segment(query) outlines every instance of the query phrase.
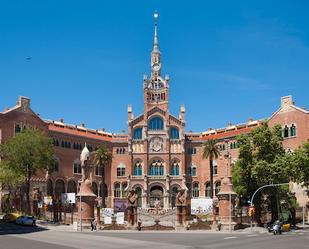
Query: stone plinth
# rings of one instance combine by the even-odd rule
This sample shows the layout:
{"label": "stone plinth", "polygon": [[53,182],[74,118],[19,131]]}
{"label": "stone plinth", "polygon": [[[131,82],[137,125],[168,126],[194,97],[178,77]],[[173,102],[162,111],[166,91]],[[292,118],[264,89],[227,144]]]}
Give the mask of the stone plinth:
{"label": "stone plinth", "polygon": [[231,230],[234,230],[234,227],[236,223],[234,222],[233,211],[235,204],[235,199],[237,194],[234,192],[232,186],[230,178],[226,177],[222,180],[221,190],[217,195],[217,196],[219,200],[219,218],[221,226],[221,230],[229,230],[230,228],[230,223],[231,225]]}

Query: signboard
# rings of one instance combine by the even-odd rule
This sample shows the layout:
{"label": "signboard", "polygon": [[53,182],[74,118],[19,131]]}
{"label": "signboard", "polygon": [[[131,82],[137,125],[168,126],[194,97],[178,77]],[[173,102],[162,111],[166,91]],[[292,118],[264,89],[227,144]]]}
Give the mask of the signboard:
{"label": "signboard", "polygon": [[53,196],[44,196],[44,204],[51,205],[52,205],[52,200],[53,202],[52,197]]}
{"label": "signboard", "polygon": [[120,212],[116,213],[116,224],[120,225],[124,225],[124,219],[125,213],[123,212]]}
{"label": "signboard", "polygon": [[75,204],[76,194],[74,193],[62,193],[61,196],[61,203],[64,204]]}
{"label": "signboard", "polygon": [[206,198],[197,198],[195,199],[191,199],[191,214],[196,215],[203,215],[212,213],[213,201],[212,199]]}
{"label": "signboard", "polygon": [[127,210],[127,200],[125,199],[115,199],[114,202],[114,211],[115,213],[122,212],[126,212]]}
{"label": "signboard", "polygon": [[112,208],[103,208],[102,210],[101,208],[101,212],[104,224],[112,224],[112,219],[113,213],[114,213]]}

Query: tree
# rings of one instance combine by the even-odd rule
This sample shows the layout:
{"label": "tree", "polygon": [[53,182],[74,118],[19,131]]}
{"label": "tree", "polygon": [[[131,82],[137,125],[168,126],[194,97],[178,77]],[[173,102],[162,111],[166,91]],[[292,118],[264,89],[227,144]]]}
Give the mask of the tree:
{"label": "tree", "polygon": [[50,165],[51,165],[54,152],[52,141],[51,139],[47,137],[44,133],[36,129],[27,129],[20,133],[19,133],[14,137],[6,141],[4,144],[0,145],[0,154],[3,162],[4,160],[5,169],[9,169],[9,173],[23,178],[25,185],[27,213],[31,213],[30,196],[30,186],[31,178],[40,170],[48,170]]}
{"label": "tree", "polygon": [[[239,157],[232,171],[232,179],[235,192],[245,197],[252,197],[253,193],[261,186],[271,183],[281,183],[289,181],[290,174],[294,159],[292,155],[285,152],[282,146],[282,133],[281,128],[278,124],[272,128],[269,128],[267,122],[262,122],[260,126],[254,129],[248,134],[244,134],[237,136],[237,142],[239,146]],[[269,196],[273,216],[273,220],[279,217],[276,217],[280,208],[278,204],[279,200],[279,195],[286,195],[287,193],[276,188],[274,192],[273,188],[264,190],[264,192]],[[256,199],[254,200],[258,217],[260,212],[261,194],[258,194]]]}
{"label": "tree", "polygon": [[105,204],[105,169],[106,165],[110,163],[112,160],[112,154],[109,149],[105,146],[102,146],[97,149],[97,150],[93,152],[93,162],[96,166],[101,168],[102,186],[102,190],[100,187],[100,190],[102,198],[102,206],[104,209],[106,205]]}
{"label": "tree", "polygon": [[217,141],[213,139],[210,139],[206,141],[203,146],[203,158],[207,158],[209,159],[209,163],[210,181],[210,185],[211,189],[210,198],[213,198],[213,160],[218,158],[218,157],[220,154],[220,152],[216,144],[217,144]]}

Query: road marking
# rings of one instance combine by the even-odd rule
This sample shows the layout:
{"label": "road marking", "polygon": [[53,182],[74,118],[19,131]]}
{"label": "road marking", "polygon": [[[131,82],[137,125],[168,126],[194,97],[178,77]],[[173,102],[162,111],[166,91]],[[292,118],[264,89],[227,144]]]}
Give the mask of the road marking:
{"label": "road marking", "polygon": [[250,234],[252,235],[248,235],[248,237],[255,237],[259,235],[257,234]]}
{"label": "road marking", "polygon": [[238,237],[226,237],[223,239],[227,240],[230,239],[234,239]]}

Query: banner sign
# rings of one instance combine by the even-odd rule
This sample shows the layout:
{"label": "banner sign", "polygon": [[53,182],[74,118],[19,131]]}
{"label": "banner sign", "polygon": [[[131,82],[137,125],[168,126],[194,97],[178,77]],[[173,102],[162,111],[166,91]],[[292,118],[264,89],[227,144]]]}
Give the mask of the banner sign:
{"label": "banner sign", "polygon": [[210,214],[212,213],[213,201],[212,199],[208,198],[197,198],[195,199],[191,199],[191,214],[196,215],[203,215]]}
{"label": "banner sign", "polygon": [[102,208],[101,211],[101,215],[103,219],[104,224],[112,224],[112,217],[114,213],[112,208]]}
{"label": "banner sign", "polygon": [[120,212],[116,213],[116,224],[120,225],[124,225],[124,219],[125,215],[124,212]]}
{"label": "banner sign", "polygon": [[75,204],[76,194],[74,193],[62,193],[61,196],[61,200],[62,204]]}
{"label": "banner sign", "polygon": [[122,212],[126,212],[127,210],[127,200],[125,199],[114,199],[114,211],[115,213]]}

